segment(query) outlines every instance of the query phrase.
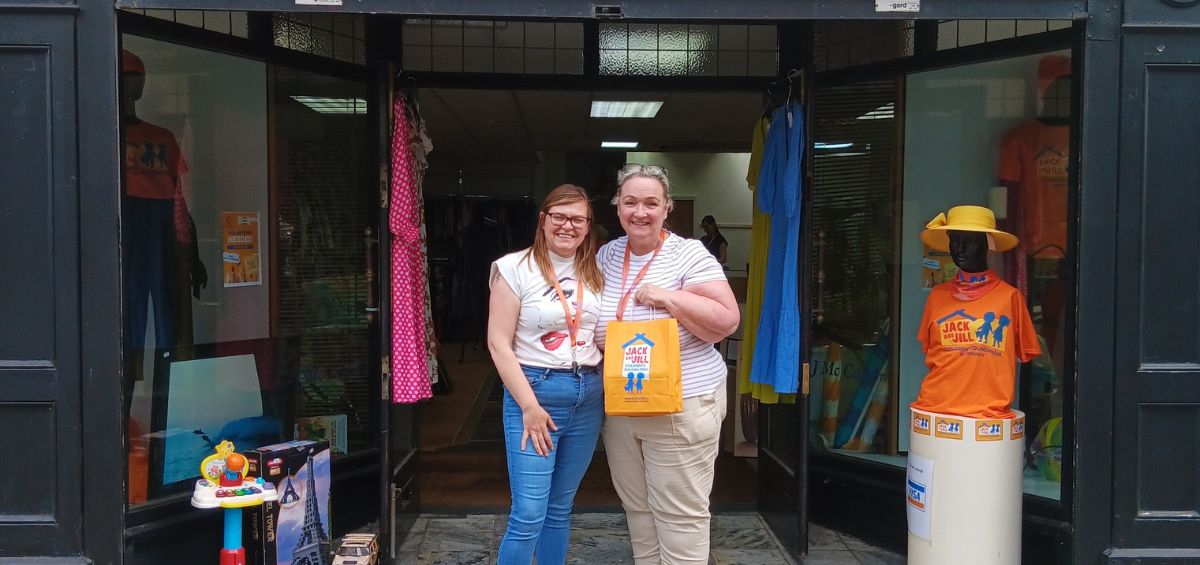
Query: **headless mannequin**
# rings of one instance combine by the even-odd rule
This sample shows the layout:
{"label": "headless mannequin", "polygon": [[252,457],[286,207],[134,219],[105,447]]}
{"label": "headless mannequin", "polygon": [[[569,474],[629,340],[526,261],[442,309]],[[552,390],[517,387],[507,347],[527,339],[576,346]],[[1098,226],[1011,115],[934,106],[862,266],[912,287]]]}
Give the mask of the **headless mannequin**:
{"label": "headless mannequin", "polygon": [[[131,351],[126,353],[126,375],[124,385],[124,411],[128,415],[132,401],[133,383],[143,379],[144,344],[140,336],[146,331],[145,320],[154,319],[156,328],[155,347],[163,348],[192,343],[191,295],[199,298],[200,289],[207,286],[207,271],[199,256],[195,226],[189,213],[174,219],[187,222],[189,242],[178,241],[173,227],[160,229],[156,219],[145,215],[147,203],[155,201],[129,194],[130,177],[143,172],[131,169],[129,162],[131,146],[125,146],[125,196],[123,238],[125,269],[126,309],[138,308],[142,313],[135,318],[127,313],[126,341]],[[147,124],[136,114],[136,104],[142,97],[145,85],[145,75],[139,72],[121,72],[121,118],[124,142],[128,144],[133,131]],[[150,308],[148,300],[163,302]],[[163,150],[160,158],[165,162],[168,154]],[[172,201],[167,200],[165,205],[170,209]],[[157,243],[146,243],[152,239],[157,239]]]}

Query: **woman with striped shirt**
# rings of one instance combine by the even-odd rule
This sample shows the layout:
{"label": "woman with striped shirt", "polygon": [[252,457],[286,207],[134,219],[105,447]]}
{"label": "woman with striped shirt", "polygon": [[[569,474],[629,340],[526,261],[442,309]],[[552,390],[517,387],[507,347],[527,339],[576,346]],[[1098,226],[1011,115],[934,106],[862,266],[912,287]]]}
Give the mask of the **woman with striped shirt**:
{"label": "woman with striped shirt", "polygon": [[[683,410],[675,414],[652,417],[607,417],[602,432],[614,486],[626,512],[636,565],[679,564],[707,564],[709,557],[709,505],[721,423],[726,411],[726,364],[713,344],[733,333],[739,324],[739,309],[721,266],[698,240],[686,239],[662,229],[672,204],[666,169],[629,163],[618,172],[618,192],[613,201],[626,235],[601,247],[597,257],[604,279],[600,318],[595,342],[603,347],[608,322],[616,319],[618,304],[625,302],[624,320],[633,321],[672,317],[679,321]],[[632,299],[621,301],[627,292]]]}

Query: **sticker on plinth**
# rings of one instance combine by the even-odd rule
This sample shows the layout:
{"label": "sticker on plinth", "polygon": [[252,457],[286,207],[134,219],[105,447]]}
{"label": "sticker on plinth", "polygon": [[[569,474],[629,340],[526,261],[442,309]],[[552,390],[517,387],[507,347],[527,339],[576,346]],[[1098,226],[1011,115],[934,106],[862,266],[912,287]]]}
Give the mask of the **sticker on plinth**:
{"label": "sticker on plinth", "polygon": [[934,433],[937,438],[963,440],[963,421],[959,419],[939,417],[935,418],[935,426]]}
{"label": "sticker on plinth", "polygon": [[912,430],[916,433],[928,436],[931,434],[931,424],[929,415],[914,412],[912,420]]}
{"label": "sticker on plinth", "polygon": [[1011,431],[1011,439],[1015,440],[1023,438],[1025,434],[1025,417],[1018,417],[1013,420]]}
{"label": "sticker on plinth", "polygon": [[1003,420],[978,420],[975,424],[975,440],[980,442],[985,441],[999,441],[1003,439]]}
{"label": "sticker on plinth", "polygon": [[912,534],[925,540],[931,541],[931,521],[932,483],[935,461],[910,452],[908,456],[906,479],[907,518],[908,528]]}
{"label": "sticker on plinth", "polygon": [[652,352],[654,343],[643,334],[639,333],[623,345],[622,369],[621,374],[625,376],[627,380],[624,389],[629,400],[647,400],[642,394],[649,378]]}

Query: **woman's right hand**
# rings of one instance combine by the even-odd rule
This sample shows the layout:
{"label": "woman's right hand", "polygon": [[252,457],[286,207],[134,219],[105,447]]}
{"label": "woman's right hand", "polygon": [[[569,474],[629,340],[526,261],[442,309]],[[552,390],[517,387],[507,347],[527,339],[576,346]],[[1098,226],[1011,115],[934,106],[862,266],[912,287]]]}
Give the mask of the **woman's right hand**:
{"label": "woman's right hand", "polygon": [[532,442],[536,452],[546,458],[553,449],[550,431],[557,431],[557,427],[550,416],[540,405],[536,403],[523,411],[523,421],[524,429],[521,441],[521,451],[524,451],[528,442]]}

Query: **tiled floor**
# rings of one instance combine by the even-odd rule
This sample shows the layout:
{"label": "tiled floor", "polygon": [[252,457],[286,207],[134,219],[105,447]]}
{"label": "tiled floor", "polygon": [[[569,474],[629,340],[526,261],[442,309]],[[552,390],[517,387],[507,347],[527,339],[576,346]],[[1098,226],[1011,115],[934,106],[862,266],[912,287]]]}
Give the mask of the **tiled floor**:
{"label": "tiled floor", "polygon": [[[772,534],[760,516],[755,513],[714,515],[712,526],[710,563],[717,565],[770,565],[802,563],[806,565],[892,565],[905,563],[902,556],[871,546],[856,538],[814,525],[810,529],[810,554],[801,562],[793,559]],[[409,535],[402,543],[392,565],[490,565],[495,563],[498,544],[504,532],[507,515],[423,515],[418,517]],[[569,564],[631,565],[633,561],[628,540],[624,515],[619,513],[580,513],[573,518]]]}

